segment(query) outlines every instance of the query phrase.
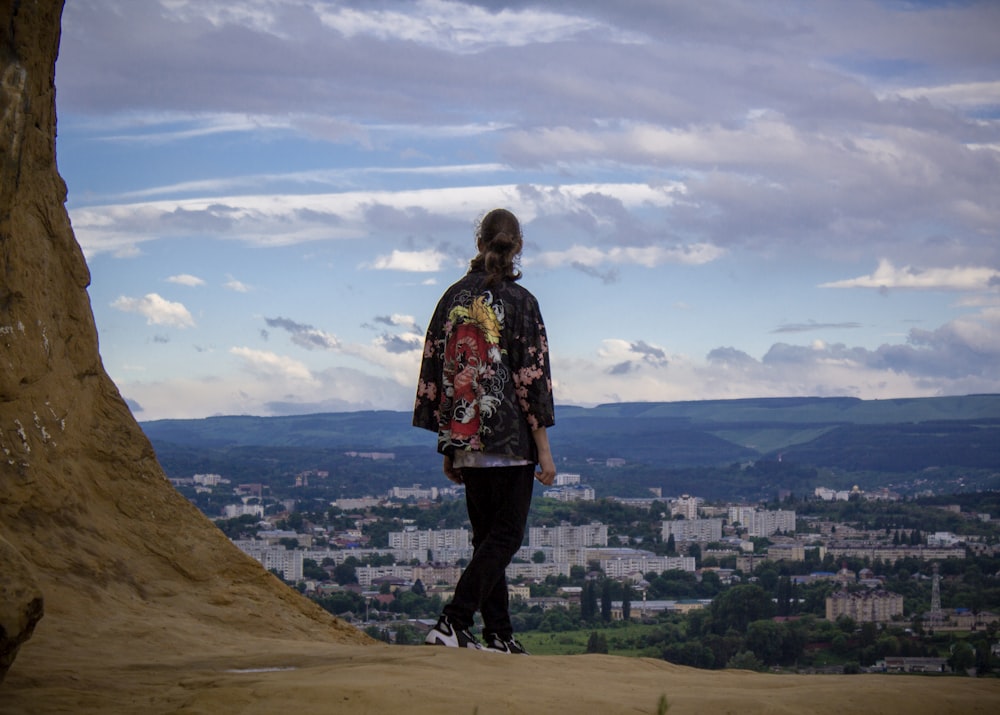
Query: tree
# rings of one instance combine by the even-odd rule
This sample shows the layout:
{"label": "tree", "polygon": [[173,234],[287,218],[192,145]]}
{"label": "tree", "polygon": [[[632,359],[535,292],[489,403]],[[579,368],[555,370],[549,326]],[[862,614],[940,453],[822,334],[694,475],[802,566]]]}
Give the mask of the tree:
{"label": "tree", "polygon": [[714,632],[724,634],[731,628],[740,633],[745,632],[751,622],[772,617],[774,608],[770,595],[755,583],[747,585],[738,585],[720,594],[711,604],[710,611]]}
{"label": "tree", "polygon": [[777,616],[787,616],[791,614],[793,603],[793,589],[790,577],[786,576],[780,576],[777,581],[776,594]]}
{"label": "tree", "polygon": [[622,607],[622,617],[624,621],[629,621],[631,617],[631,586],[626,582],[623,586]]}
{"label": "tree", "polygon": [[326,570],[322,568],[312,559],[303,559],[303,576],[308,579],[318,580],[321,581],[329,579],[329,575]]}
{"label": "tree", "polygon": [[412,593],[421,596],[426,596],[426,590],[422,580],[418,578],[416,580],[411,588]]}
{"label": "tree", "polygon": [[588,622],[594,620],[597,614],[597,604],[596,583],[593,581],[587,581],[584,585],[582,594],[581,605],[581,617],[583,621]]}
{"label": "tree", "polygon": [[676,556],[677,554],[676,543],[674,535],[671,533],[668,538],[666,545],[666,551],[667,555],[672,556]]}
{"label": "tree", "polygon": [[597,653],[608,654],[608,645],[606,637],[602,634],[595,631],[591,633],[587,643],[586,650],[587,653]]}
{"label": "tree", "polygon": [[726,669],[734,669],[755,671],[760,672],[766,670],[766,666],[761,661],[753,652],[744,650],[738,653],[731,658],[726,664]]}
{"label": "tree", "polygon": [[759,620],[749,624],[746,633],[745,642],[747,650],[752,652],[764,665],[778,665],[782,657],[783,632],[781,625],[770,620]]}
{"label": "tree", "polygon": [[336,566],[333,572],[333,579],[340,585],[344,585],[358,582],[354,565],[345,560],[345,562]]}
{"label": "tree", "polygon": [[966,641],[960,641],[953,644],[951,655],[948,659],[948,663],[954,672],[964,674],[975,665],[976,659],[976,653],[972,646]]}
{"label": "tree", "polygon": [[545,553],[540,550],[536,550],[532,555],[532,562],[539,564],[544,563],[546,559]]}
{"label": "tree", "polygon": [[610,579],[604,579],[602,584],[601,603],[601,617],[603,621],[610,622],[612,615],[612,583]]}

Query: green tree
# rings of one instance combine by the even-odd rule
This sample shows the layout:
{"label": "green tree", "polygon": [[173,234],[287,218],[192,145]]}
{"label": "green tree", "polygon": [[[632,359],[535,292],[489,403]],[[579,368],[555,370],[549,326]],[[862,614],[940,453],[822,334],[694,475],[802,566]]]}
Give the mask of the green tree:
{"label": "green tree", "polygon": [[770,595],[756,584],[734,586],[720,595],[711,603],[710,610],[714,633],[725,634],[730,628],[742,634],[753,621],[766,619],[773,616],[774,608]]}
{"label": "green tree", "polygon": [[975,665],[976,659],[976,653],[972,646],[967,641],[958,641],[951,646],[951,654],[947,662],[954,672],[964,674]]}
{"label": "green tree", "polygon": [[766,670],[766,666],[757,656],[754,652],[748,651],[741,651],[732,657],[726,664],[726,669],[735,669],[761,672]]}
{"label": "green tree", "polygon": [[333,579],[340,585],[344,585],[358,582],[355,566],[347,561],[346,559],[345,562],[336,566],[333,572]]}
{"label": "green tree", "polygon": [[622,607],[622,619],[627,622],[631,619],[631,586],[627,583],[623,584]]}
{"label": "green tree", "polygon": [[761,662],[767,665],[776,665],[780,663],[783,651],[784,632],[781,625],[770,620],[759,620],[750,623],[746,631],[745,642],[747,650],[752,652]]}
{"label": "green tree", "polygon": [[610,579],[604,579],[602,583],[601,600],[601,617],[604,622],[610,622],[612,615],[612,583]]}
{"label": "green tree", "polygon": [[581,619],[585,622],[593,621],[597,615],[597,605],[596,582],[592,581],[586,581],[583,587],[581,602]]}
{"label": "green tree", "polygon": [[323,581],[330,579],[327,571],[319,566],[315,560],[306,558],[307,559],[303,559],[303,576],[308,579]]}
{"label": "green tree", "polygon": [[605,635],[595,631],[591,633],[588,639],[586,650],[587,653],[597,653],[608,654],[608,644]]}

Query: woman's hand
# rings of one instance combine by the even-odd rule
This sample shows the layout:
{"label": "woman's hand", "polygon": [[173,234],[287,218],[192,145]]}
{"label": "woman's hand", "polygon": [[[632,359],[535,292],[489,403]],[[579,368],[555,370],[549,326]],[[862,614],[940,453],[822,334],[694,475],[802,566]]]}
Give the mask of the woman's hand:
{"label": "woman's hand", "polygon": [[542,427],[532,431],[533,438],[538,452],[538,465],[539,471],[536,471],[535,478],[541,483],[546,486],[552,486],[556,475],[556,469],[549,444],[546,428]]}
{"label": "woman's hand", "polygon": [[461,469],[453,467],[453,462],[450,456],[445,455],[443,459],[443,471],[446,477],[451,481],[457,484],[462,484],[464,483],[462,478]]}

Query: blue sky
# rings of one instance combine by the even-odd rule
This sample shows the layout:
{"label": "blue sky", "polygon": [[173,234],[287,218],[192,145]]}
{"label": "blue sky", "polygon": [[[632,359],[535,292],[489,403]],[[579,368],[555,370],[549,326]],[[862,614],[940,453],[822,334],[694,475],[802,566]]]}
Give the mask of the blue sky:
{"label": "blue sky", "polygon": [[65,7],[57,72],[58,166],[69,187],[67,208],[92,273],[90,292],[104,364],[140,420],[232,414],[272,415],[362,409],[411,409],[424,326],[442,289],[462,275],[474,250],[473,225],[486,210],[505,205],[521,217],[526,241],[523,284],[538,296],[549,333],[558,404],[814,395],[883,398],[1000,392],[1000,25],[1000,3],[757,0],[516,2],[261,0],[71,0]]}

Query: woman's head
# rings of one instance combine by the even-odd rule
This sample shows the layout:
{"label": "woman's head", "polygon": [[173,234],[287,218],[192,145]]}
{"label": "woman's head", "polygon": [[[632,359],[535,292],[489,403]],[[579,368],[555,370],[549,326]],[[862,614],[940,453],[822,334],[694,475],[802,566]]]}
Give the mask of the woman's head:
{"label": "woman's head", "polygon": [[487,213],[480,222],[476,232],[478,255],[471,261],[471,269],[476,270],[484,270],[488,275],[488,282],[492,284],[505,280],[517,280],[522,276],[516,265],[523,246],[523,240],[518,219],[509,210],[497,208]]}

